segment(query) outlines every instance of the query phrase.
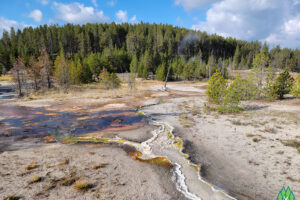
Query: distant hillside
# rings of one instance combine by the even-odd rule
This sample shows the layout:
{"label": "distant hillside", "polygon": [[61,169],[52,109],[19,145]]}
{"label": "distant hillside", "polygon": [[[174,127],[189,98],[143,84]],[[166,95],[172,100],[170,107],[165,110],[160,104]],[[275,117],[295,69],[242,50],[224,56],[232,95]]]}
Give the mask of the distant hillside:
{"label": "distant hillside", "polygon": [[[98,74],[104,66],[108,71],[121,73],[132,71],[136,72],[142,77],[147,77],[149,73],[160,74],[166,74],[168,68],[171,64],[171,77],[174,79],[181,77],[187,79],[196,79],[207,76],[217,69],[224,70],[229,69],[247,69],[251,68],[254,57],[263,49],[268,55],[271,61],[272,66],[278,68],[287,68],[293,71],[300,71],[300,50],[282,49],[278,47],[269,50],[266,44],[262,45],[259,41],[248,42],[239,40],[232,38],[226,38],[216,35],[209,35],[204,32],[190,30],[169,25],[155,24],[112,24],[97,24],[75,25],[69,24],[62,26],[54,25],[48,26],[46,25],[35,28],[30,27],[26,28],[22,31],[16,31],[12,28],[10,33],[4,31],[0,44],[0,65],[2,65],[2,71],[8,71],[13,65],[15,58],[20,56],[27,67],[32,56],[36,59],[40,56],[42,49],[46,49],[52,64],[61,51],[62,51],[69,62],[74,61],[75,65],[79,64],[86,66],[82,68],[91,70],[92,74]],[[157,75],[158,79],[163,76]]]}

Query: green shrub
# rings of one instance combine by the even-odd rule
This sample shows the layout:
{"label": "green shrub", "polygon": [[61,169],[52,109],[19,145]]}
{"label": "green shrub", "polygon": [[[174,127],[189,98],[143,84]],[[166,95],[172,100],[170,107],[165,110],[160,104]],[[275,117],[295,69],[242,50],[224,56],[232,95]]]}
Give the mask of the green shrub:
{"label": "green shrub", "polygon": [[165,79],[165,75],[167,70],[166,69],[166,65],[167,64],[163,63],[161,65],[160,64],[156,70],[155,79],[157,80],[164,81]]}
{"label": "green shrub", "polygon": [[226,92],[224,100],[224,104],[229,108],[238,108],[241,100],[242,99],[243,89],[244,91],[243,84],[243,79],[239,76],[241,75],[237,75],[234,80],[226,90]]}
{"label": "green shrub", "polygon": [[217,70],[208,81],[208,86],[207,93],[209,100],[214,103],[220,105],[218,104],[223,104],[226,90],[226,86],[227,82],[223,77]]}
{"label": "green shrub", "polygon": [[284,95],[289,93],[292,90],[294,82],[294,79],[292,78],[287,70],[285,70],[279,74],[275,80],[273,85],[272,88],[273,91],[270,93],[274,93],[279,99],[283,99]]}
{"label": "green shrub", "polygon": [[294,86],[291,92],[294,96],[299,97],[300,97],[300,75],[299,73],[294,84]]}
{"label": "green shrub", "polygon": [[121,82],[117,75],[114,73],[110,73],[104,68],[100,74],[99,77],[100,83],[103,87],[107,89],[111,89],[120,87]]}

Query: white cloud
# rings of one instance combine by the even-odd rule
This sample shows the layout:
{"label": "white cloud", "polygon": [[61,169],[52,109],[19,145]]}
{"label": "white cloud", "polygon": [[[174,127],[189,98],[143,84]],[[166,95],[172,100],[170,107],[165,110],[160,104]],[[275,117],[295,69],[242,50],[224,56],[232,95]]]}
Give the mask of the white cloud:
{"label": "white cloud", "polygon": [[283,46],[296,47],[300,47],[300,5],[295,4],[295,0],[250,0],[246,1],[236,0],[222,0],[213,4],[206,14],[206,21],[201,21],[191,27],[191,28],[212,33],[216,33],[228,37],[234,37],[245,40],[257,40],[266,41],[273,44],[277,43]]}
{"label": "white cloud", "polygon": [[300,47],[300,14],[298,14],[298,15],[290,19],[283,23],[284,24],[280,27],[279,31],[272,33],[264,40],[268,42],[268,43],[275,44],[281,44],[283,47],[298,48]]}
{"label": "white cloud", "polygon": [[40,10],[36,9],[32,11],[29,15],[30,18],[34,19],[34,21],[39,22],[42,20],[42,12]]}
{"label": "white cloud", "polygon": [[39,0],[39,2],[43,5],[48,5],[49,1],[47,0]]}
{"label": "white cloud", "polygon": [[138,23],[136,15],[135,15],[130,19],[130,23],[134,24]]}
{"label": "white cloud", "polygon": [[22,30],[24,28],[30,26],[30,25],[24,23],[20,23],[16,21],[7,19],[2,17],[0,17],[0,38],[2,37],[3,31],[8,31],[8,33],[13,26],[15,30],[20,29]]}
{"label": "white cloud", "polygon": [[91,0],[93,5],[96,7],[98,7],[97,0]]}
{"label": "white cloud", "polygon": [[182,6],[185,10],[189,12],[193,10],[197,10],[206,8],[207,6],[216,2],[221,1],[219,0],[174,0],[175,5],[180,6]]}
{"label": "white cloud", "polygon": [[119,10],[116,14],[117,20],[124,23],[128,21],[128,18],[127,11]]}
{"label": "white cloud", "polygon": [[116,5],[116,1],[114,0],[110,0],[112,1],[107,2],[107,5],[111,6],[109,7],[114,7]]}
{"label": "white cloud", "polygon": [[109,17],[105,16],[103,11],[101,10],[96,10],[92,7],[87,7],[82,4],[76,2],[74,3],[69,4],[65,4],[54,2],[54,7],[56,10],[56,17],[58,20],[62,20],[69,23],[79,24],[86,23],[106,22],[110,21]]}

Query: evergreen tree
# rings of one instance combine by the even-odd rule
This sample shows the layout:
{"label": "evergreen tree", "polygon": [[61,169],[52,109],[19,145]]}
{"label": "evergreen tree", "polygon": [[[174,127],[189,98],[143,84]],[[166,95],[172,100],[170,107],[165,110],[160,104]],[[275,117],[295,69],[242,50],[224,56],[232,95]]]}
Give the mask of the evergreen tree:
{"label": "evergreen tree", "polygon": [[263,96],[263,82],[265,79],[266,78],[265,73],[267,68],[270,64],[270,60],[268,56],[264,53],[266,52],[261,51],[260,53],[255,56],[253,63],[252,75],[254,78],[255,83],[257,84],[259,98]]}
{"label": "evergreen tree", "polygon": [[93,54],[90,54],[87,58],[87,62],[89,69],[93,75],[93,79],[96,80],[97,80],[98,76],[99,75],[101,71],[101,67],[98,59],[97,54],[91,53]]}
{"label": "evergreen tree", "polygon": [[70,79],[70,74],[68,65],[65,58],[64,53],[65,52],[61,51],[59,56],[57,56],[57,57],[54,64],[54,75],[60,87],[62,87],[65,92],[67,91],[69,85]]}
{"label": "evergreen tree", "polygon": [[159,65],[157,69],[155,74],[155,78],[158,80],[163,81],[165,80],[166,68],[166,63],[161,63],[163,64]]}
{"label": "evergreen tree", "polygon": [[292,90],[292,94],[296,96],[296,97],[300,97],[300,75],[299,73],[295,81],[294,86]]}
{"label": "evergreen tree", "polygon": [[133,73],[137,73],[138,69],[138,63],[139,65],[138,59],[136,54],[135,53],[130,64],[130,72]]}
{"label": "evergreen tree", "polygon": [[226,81],[223,77],[221,73],[218,72],[218,69],[212,76],[209,80],[208,83],[207,94],[210,101],[216,104],[221,105],[224,103],[224,98],[226,90],[227,85],[226,87],[227,82]]}
{"label": "evergreen tree", "polygon": [[234,63],[233,69],[238,69],[239,64],[240,60],[240,49],[238,44],[236,47],[236,48],[233,59],[233,63]]}
{"label": "evergreen tree", "polygon": [[279,99],[283,99],[284,95],[289,93],[292,90],[294,82],[294,79],[292,78],[287,70],[284,70],[284,71],[280,73],[276,79],[275,79],[273,87],[274,92],[277,96]]}
{"label": "evergreen tree", "polygon": [[76,64],[75,66],[75,62],[72,60],[70,64],[70,83],[73,84],[79,84],[80,82],[79,73],[79,71]]}

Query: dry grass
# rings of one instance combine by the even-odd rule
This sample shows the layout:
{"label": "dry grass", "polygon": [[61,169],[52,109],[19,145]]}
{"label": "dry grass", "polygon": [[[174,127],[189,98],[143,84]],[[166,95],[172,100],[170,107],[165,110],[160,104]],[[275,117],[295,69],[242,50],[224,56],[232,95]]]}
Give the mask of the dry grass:
{"label": "dry grass", "polygon": [[72,177],[65,177],[62,182],[62,185],[65,186],[71,186],[76,180],[76,178]]}
{"label": "dry grass", "polygon": [[265,127],[264,132],[272,133],[274,134],[278,131],[273,127]]}
{"label": "dry grass", "polygon": [[60,166],[69,164],[69,159],[66,159],[62,161],[57,164],[57,166]]}
{"label": "dry grass", "polygon": [[283,145],[293,147],[297,149],[300,154],[300,141],[294,140],[284,140],[286,141],[281,141]]}
{"label": "dry grass", "polygon": [[24,167],[26,168],[23,168],[27,171],[37,168],[37,165],[35,161],[32,162],[32,163]]}
{"label": "dry grass", "polygon": [[185,128],[189,128],[194,126],[194,124],[195,124],[193,119],[187,116],[189,115],[183,113],[179,115],[179,121],[181,125]]}
{"label": "dry grass", "polygon": [[42,180],[42,177],[38,176],[36,176],[32,177],[30,180],[29,178],[28,184],[31,184],[39,182]]}
{"label": "dry grass", "polygon": [[76,181],[74,184],[74,187],[77,191],[82,192],[84,192],[91,188],[91,183],[90,185],[87,181],[83,180],[78,180],[80,181]]}
{"label": "dry grass", "polygon": [[100,163],[95,165],[94,164],[93,169],[97,170],[97,169],[106,167],[108,164],[109,163]]}
{"label": "dry grass", "polygon": [[121,88],[113,89],[105,90],[102,96],[104,98],[110,98],[114,99],[116,98],[120,98],[124,96],[127,96],[129,93],[128,88],[124,87],[119,87]]}
{"label": "dry grass", "polygon": [[193,106],[191,112],[193,116],[200,116],[201,112],[201,111],[200,107],[196,106]]}
{"label": "dry grass", "polygon": [[12,76],[10,75],[1,75],[0,77],[0,81],[6,81],[11,82],[12,80]]}

